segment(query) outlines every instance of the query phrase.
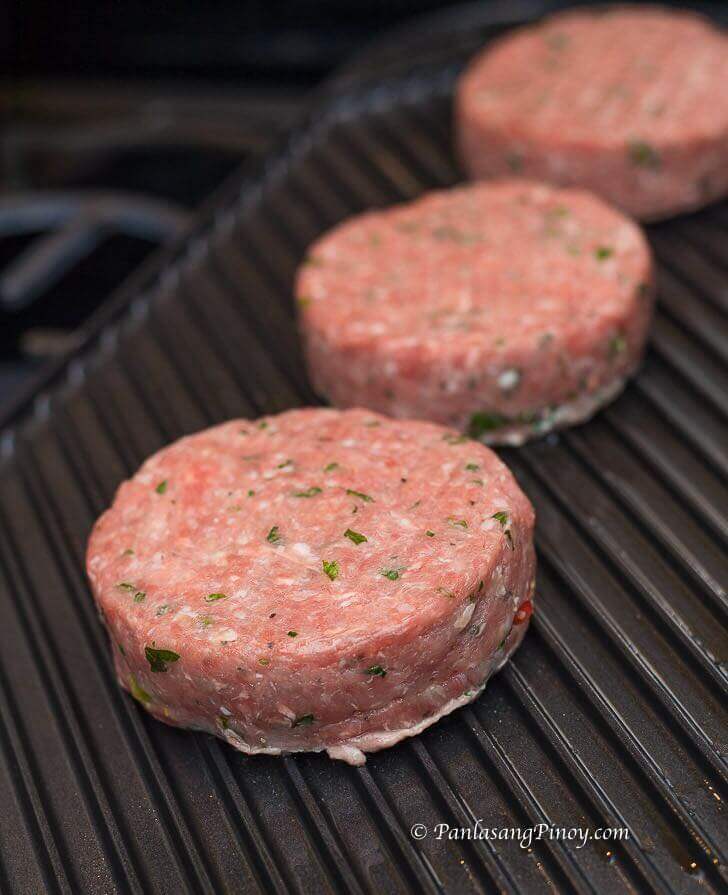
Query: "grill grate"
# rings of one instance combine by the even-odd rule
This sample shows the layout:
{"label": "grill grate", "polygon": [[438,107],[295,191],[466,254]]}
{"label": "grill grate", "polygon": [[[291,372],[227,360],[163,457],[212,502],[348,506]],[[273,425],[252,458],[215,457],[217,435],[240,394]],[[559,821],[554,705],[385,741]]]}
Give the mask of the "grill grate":
{"label": "grill grate", "polygon": [[[147,455],[175,437],[229,417],[271,412],[314,399],[306,385],[294,330],[290,283],[297,262],[312,236],[353,210],[405,198],[458,179],[447,138],[454,67],[337,99],[244,194],[235,210],[222,212],[213,231],[191,243],[186,254],[70,367],[66,381],[38,399],[35,415],[6,444],[0,491],[0,889],[16,893],[167,892],[516,892],[725,891],[725,731],[727,530],[725,321],[727,212],[724,206],[650,230],[660,263],[660,309],[646,367],[618,401],[588,425],[504,455],[538,510],[539,610],[522,649],[476,703],[356,770],[321,757],[245,758],[208,736],[172,730],[152,720],[119,691],[81,567],[88,530],[119,484]],[[514,842],[413,840],[411,824],[470,826],[480,817],[485,826],[629,826],[633,838],[615,846],[540,841],[528,852]]]}

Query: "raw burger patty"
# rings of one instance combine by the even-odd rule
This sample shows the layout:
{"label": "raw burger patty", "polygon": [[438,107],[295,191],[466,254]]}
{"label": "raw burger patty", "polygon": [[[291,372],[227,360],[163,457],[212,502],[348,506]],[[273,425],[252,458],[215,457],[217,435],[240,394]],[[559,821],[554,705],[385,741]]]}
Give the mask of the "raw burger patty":
{"label": "raw burger patty", "polygon": [[527,626],[534,591],[533,509],[508,470],[488,448],[431,423],[394,421],[362,410],[301,409],[256,421],[236,420],[183,439],[154,455],[118,492],[111,508],[97,522],[88,547],[88,571],[93,591],[112,640],[117,673],[122,684],[160,721],[215,733],[243,752],[320,751],[352,763],[364,762],[363,752],[382,749],[418,732],[474,698],[519,645]]}
{"label": "raw burger patty", "polygon": [[412,203],[355,217],[316,241],[299,272],[297,286],[300,321],[311,378],[316,389],[336,406],[367,406],[395,417],[426,418],[456,427],[486,441],[516,444],[554,427],[583,420],[619,391],[640,360],[651,312],[653,272],[649,251],[639,227],[588,193],[515,180],[476,184],[430,194]]}
{"label": "raw burger patty", "polygon": [[474,178],[491,178],[517,172],[521,175],[591,189],[629,213],[648,220],[694,209],[728,193],[728,38],[696,14],[653,8],[622,7],[604,12],[577,11],[557,15],[538,25],[519,29],[489,45],[470,65],[456,87],[456,137],[466,170]]}

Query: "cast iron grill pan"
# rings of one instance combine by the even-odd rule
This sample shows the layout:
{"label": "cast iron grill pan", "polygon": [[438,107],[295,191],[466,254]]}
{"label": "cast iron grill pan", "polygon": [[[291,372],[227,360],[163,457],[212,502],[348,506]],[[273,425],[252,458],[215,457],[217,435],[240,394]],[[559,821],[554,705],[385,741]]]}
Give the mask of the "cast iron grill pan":
{"label": "cast iron grill pan", "polygon": [[[404,199],[460,179],[450,148],[450,95],[458,65],[447,64],[342,95],[327,107],[156,280],[69,368],[64,380],[37,397],[35,415],[6,440],[0,491],[0,890],[15,893],[252,893],[721,892],[728,881],[725,765],[727,520],[726,332],[728,208],[724,205],[649,229],[660,264],[659,310],[645,367],[619,400],[587,425],[503,454],[538,510],[539,610],[523,647],[477,702],[357,769],[317,756],[248,759],[208,735],[178,731],[154,721],[119,690],[83,571],[85,542],[92,522],[143,458],[174,438],[233,416],[254,416],[317,400],[306,383],[294,328],[291,282],[296,265],[312,237],[353,211]],[[411,825],[471,827],[478,818],[488,827],[530,827],[542,822],[568,827],[630,827],[630,841],[614,844],[541,841],[527,851],[512,841],[413,840]]]}

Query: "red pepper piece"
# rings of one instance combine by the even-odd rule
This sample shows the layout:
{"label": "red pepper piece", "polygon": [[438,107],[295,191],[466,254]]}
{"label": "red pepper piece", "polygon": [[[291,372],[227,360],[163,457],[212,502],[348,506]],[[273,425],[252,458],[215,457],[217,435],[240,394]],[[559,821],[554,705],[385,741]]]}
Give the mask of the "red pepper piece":
{"label": "red pepper piece", "polygon": [[533,603],[529,600],[525,600],[517,610],[514,616],[513,623],[515,625],[524,623],[529,619],[533,612]]}

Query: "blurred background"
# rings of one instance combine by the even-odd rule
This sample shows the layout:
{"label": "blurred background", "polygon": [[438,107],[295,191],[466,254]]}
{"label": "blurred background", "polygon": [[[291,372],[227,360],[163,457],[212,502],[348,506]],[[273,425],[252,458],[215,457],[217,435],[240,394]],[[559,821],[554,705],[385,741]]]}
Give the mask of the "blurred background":
{"label": "blurred background", "polygon": [[391,26],[417,15],[456,5],[445,0],[389,0],[385,2],[319,0],[231,2],[183,2],[172,5],[136,2],[53,4],[32,0],[23,4],[3,4],[0,23],[0,415],[33,380],[33,374],[49,360],[73,349],[80,326],[156,246],[170,239],[188,224],[191,212],[242,164],[259,159],[304,111],[313,87]]}

